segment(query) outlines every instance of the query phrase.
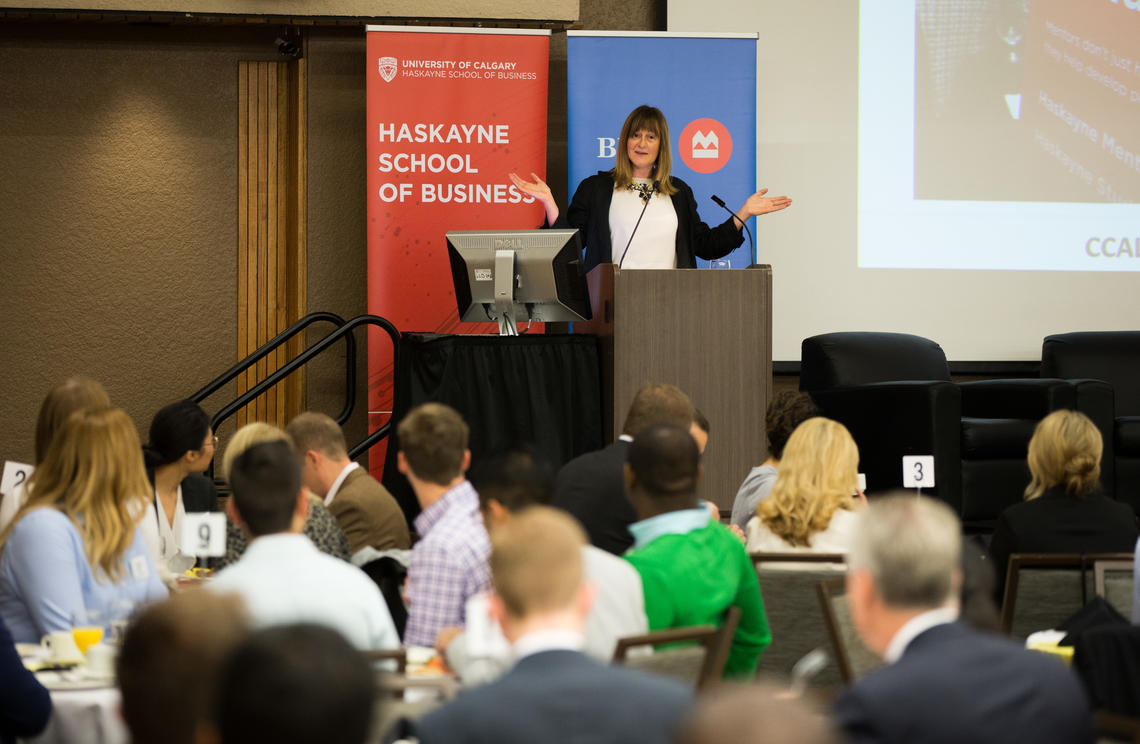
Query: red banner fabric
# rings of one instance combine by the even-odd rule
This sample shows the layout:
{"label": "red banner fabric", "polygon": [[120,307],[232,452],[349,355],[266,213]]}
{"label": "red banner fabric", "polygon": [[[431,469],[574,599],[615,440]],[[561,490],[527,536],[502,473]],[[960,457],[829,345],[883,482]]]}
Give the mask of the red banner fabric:
{"label": "red banner fabric", "polygon": [[[367,32],[367,64],[368,312],[388,318],[402,332],[498,332],[493,324],[459,324],[445,237],[448,230],[536,228],[544,219],[541,205],[517,191],[506,176],[511,171],[544,173],[546,150],[549,34],[542,33],[509,33],[456,29],[382,30]],[[386,421],[393,404],[391,347],[385,334],[369,329],[369,426],[373,431]],[[384,463],[379,447],[370,457],[370,469],[378,478]]]}

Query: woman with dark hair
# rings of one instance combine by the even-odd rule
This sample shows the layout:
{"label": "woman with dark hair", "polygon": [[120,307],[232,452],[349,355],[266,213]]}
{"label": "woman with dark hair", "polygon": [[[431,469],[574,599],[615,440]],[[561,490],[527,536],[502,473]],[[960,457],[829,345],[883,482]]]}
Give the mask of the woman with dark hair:
{"label": "woman with dark hair", "polygon": [[1028,464],[1032,479],[1025,492],[1025,502],[1008,507],[999,517],[990,546],[999,594],[1004,586],[1010,555],[1016,553],[1072,553],[1131,552],[1136,543],[1138,534],[1135,514],[1129,506],[1099,493],[1100,462],[1103,450],[1102,435],[1090,419],[1078,411],[1058,410],[1039,421],[1028,447]]}
{"label": "woman with dark hair", "polygon": [[667,121],[659,109],[643,104],[630,113],[621,129],[614,168],[585,179],[576,190],[566,214],[561,214],[548,185],[533,173],[534,182],[527,182],[514,173],[509,176],[516,187],[545,205],[547,226],[578,228],[585,245],[584,273],[601,263],[616,263],[625,268],[657,269],[672,268],[696,268],[696,258],[715,259],[726,255],[742,243],[742,227],[748,218],[783,209],[792,204],[788,196],[766,197],[767,188],[751,195],[734,215],[713,229],[701,221],[691,187],[670,173],[672,160]]}
{"label": "woman with dark hair", "polygon": [[214,483],[203,475],[214,455],[217,440],[212,431],[208,414],[193,401],[183,400],[165,406],[152,418],[147,444],[143,446],[146,471],[154,490],[143,522],[144,532],[160,573],[178,575],[195,564],[195,557],[181,552],[182,522],[187,513],[218,511],[217,495]]}

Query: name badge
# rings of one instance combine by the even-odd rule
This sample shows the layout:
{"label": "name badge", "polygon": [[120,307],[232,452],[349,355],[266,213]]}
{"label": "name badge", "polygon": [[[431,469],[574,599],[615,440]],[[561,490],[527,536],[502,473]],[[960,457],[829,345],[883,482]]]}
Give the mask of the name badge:
{"label": "name badge", "polygon": [[149,578],[150,574],[149,564],[145,555],[141,555],[133,557],[129,562],[129,569],[132,577],[137,580],[145,580]]}

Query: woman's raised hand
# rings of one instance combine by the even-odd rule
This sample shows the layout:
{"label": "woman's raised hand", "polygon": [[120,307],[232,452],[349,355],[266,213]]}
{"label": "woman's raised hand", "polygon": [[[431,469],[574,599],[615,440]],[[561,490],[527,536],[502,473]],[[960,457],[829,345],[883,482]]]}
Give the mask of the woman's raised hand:
{"label": "woman's raised hand", "polygon": [[741,221],[750,217],[757,216],[785,209],[793,202],[788,196],[767,197],[768,188],[763,188],[748,198],[744,204],[736,214]]}
{"label": "woman's raised hand", "polygon": [[536,174],[532,172],[531,175],[534,181],[527,181],[523,179],[515,172],[508,174],[510,180],[519,191],[534,198],[545,206],[548,225],[553,226],[558,217],[559,211],[549,186]]}

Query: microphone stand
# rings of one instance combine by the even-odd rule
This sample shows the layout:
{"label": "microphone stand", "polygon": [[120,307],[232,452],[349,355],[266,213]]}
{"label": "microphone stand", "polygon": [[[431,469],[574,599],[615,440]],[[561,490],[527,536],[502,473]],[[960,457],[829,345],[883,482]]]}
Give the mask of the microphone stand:
{"label": "microphone stand", "polygon": [[741,220],[731,209],[726,206],[725,202],[716,195],[712,195],[711,199],[719,206],[732,214],[734,220],[741,222],[743,228],[748,236],[750,244],[752,264],[756,264],[756,251],[754,241],[746,220]]}

